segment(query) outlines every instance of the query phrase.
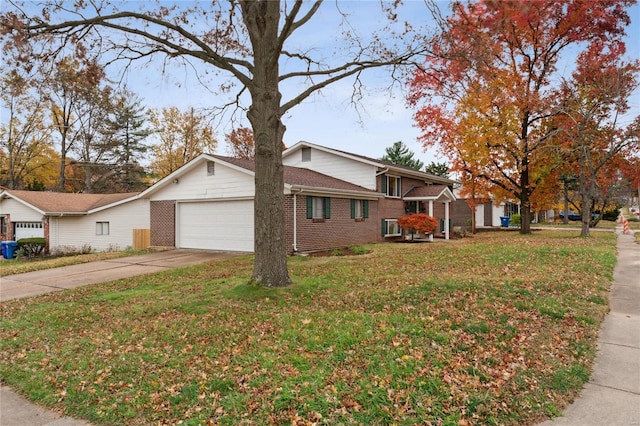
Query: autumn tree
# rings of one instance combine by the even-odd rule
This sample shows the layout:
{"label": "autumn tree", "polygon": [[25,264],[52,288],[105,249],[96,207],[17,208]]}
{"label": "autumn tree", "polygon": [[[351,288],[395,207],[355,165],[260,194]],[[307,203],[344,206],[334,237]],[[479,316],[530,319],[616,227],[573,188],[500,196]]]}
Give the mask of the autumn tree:
{"label": "autumn tree", "polygon": [[[604,202],[608,199],[607,190],[618,178],[610,165],[615,164],[614,170],[619,169],[618,163],[622,156],[629,156],[640,152],[638,142],[640,135],[640,115],[628,123],[620,123],[621,118],[629,111],[629,99],[638,87],[638,77],[640,73],[640,61],[625,63],[620,58],[623,52],[622,48],[607,50],[600,43],[579,56],[577,68],[571,80],[564,83],[562,89],[561,115],[557,117],[558,128],[562,131],[559,139],[566,157],[574,167],[578,192],[580,196],[580,209],[582,222],[581,236],[589,236],[589,230],[592,219],[592,210],[598,197]],[[603,205],[601,210],[607,207]]]}
{"label": "autumn tree", "polygon": [[0,159],[0,184],[12,189],[22,189],[34,183],[35,174],[50,166],[52,142],[50,130],[46,124],[46,111],[44,103],[37,97],[33,95],[34,89],[31,85],[31,80],[14,69],[8,71],[4,69],[0,80],[2,107],[6,114],[6,122],[0,123],[0,149],[4,154]]}
{"label": "autumn tree", "polygon": [[153,173],[160,177],[166,176],[203,153],[213,153],[217,145],[213,130],[209,125],[205,116],[196,112],[194,108],[190,108],[188,111],[182,112],[176,107],[168,107],[161,110],[152,112],[150,122],[154,129],[154,134],[158,140],[152,147],[154,154],[154,159],[150,166]]}
{"label": "autumn tree", "polygon": [[54,69],[52,73],[45,75],[47,79],[42,95],[49,103],[51,119],[54,132],[57,136],[57,144],[60,158],[59,171],[58,190],[63,192],[67,189],[65,183],[65,171],[68,164],[67,157],[74,149],[81,152],[85,151],[83,146],[79,146],[81,138],[85,144],[90,143],[94,131],[91,127],[94,122],[84,114],[89,110],[96,109],[94,104],[97,100],[91,94],[100,84],[104,77],[104,69],[93,60],[81,60],[66,56],[54,63]]}
{"label": "autumn tree", "polygon": [[[519,200],[522,214],[521,233],[530,233],[532,195],[559,162],[550,140],[557,132],[552,119],[558,113],[556,99],[560,74],[558,62],[577,50],[598,44],[615,49],[623,44],[624,26],[630,22],[625,7],[633,3],[629,0],[606,0],[595,2],[572,0],[560,2],[554,0],[534,1],[494,1],[484,0],[470,3],[455,2],[450,15],[444,19],[436,8],[432,9],[440,27],[439,33],[429,44],[433,55],[427,58],[426,66],[413,77],[409,100],[416,108],[415,120],[422,131],[421,140],[426,147],[438,145],[457,167],[475,164],[475,177],[489,182],[494,200],[507,199]],[[462,161],[454,161],[462,155]]]}
{"label": "autumn tree", "polygon": [[[165,55],[166,61],[181,60],[186,64],[204,64],[207,71],[217,71],[231,78],[231,84],[224,85],[223,90],[238,88],[231,103],[242,103],[243,95],[248,96],[247,118],[253,131],[255,146],[255,260],[251,281],[266,286],[283,286],[291,284],[286,263],[282,147],[285,128],[282,119],[287,112],[315,93],[331,84],[349,77],[354,77],[355,101],[363,88],[359,77],[366,69],[389,66],[394,80],[401,76],[396,73],[402,66],[415,65],[417,55],[424,51],[424,44],[417,41],[417,28],[399,22],[391,28],[398,16],[394,10],[399,4],[383,5],[380,13],[383,23],[378,32],[367,27],[365,31],[359,31],[355,22],[350,22],[346,14],[341,15],[341,27],[329,28],[323,21],[322,32],[334,36],[335,48],[310,49],[305,36],[318,31],[308,24],[317,19],[323,1],[216,1],[205,3],[176,3],[169,7],[149,2],[117,3],[101,2],[77,2],[72,6],[61,0],[47,2],[37,10],[8,6],[2,13],[2,31],[15,48],[26,50],[40,41],[78,44],[81,54],[91,51],[126,61],[147,60],[153,55]],[[343,4],[335,11],[339,14],[350,6],[363,7],[355,4]],[[287,87],[289,95],[283,99],[282,87]]]}
{"label": "autumn tree", "polygon": [[394,164],[405,166],[419,171],[423,168],[424,164],[421,160],[415,158],[415,153],[411,152],[407,146],[401,141],[397,141],[392,146],[385,148],[385,154],[381,159],[381,160],[390,162]]}
{"label": "autumn tree", "polygon": [[252,129],[245,127],[240,127],[233,130],[229,133],[225,135],[225,141],[227,142],[229,153],[232,157],[246,159],[253,159],[255,155],[255,147]]}

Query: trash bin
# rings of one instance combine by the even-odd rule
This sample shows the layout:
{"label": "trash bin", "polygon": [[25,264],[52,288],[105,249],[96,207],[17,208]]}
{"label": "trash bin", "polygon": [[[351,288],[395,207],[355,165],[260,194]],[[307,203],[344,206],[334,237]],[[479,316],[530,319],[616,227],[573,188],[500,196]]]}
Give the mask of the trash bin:
{"label": "trash bin", "polygon": [[510,219],[510,217],[500,217],[501,225],[501,227],[509,227]]}
{"label": "trash bin", "polygon": [[18,246],[17,242],[13,241],[4,241],[6,242],[2,242],[2,254],[5,259],[12,259],[15,257],[15,253],[17,250]]}

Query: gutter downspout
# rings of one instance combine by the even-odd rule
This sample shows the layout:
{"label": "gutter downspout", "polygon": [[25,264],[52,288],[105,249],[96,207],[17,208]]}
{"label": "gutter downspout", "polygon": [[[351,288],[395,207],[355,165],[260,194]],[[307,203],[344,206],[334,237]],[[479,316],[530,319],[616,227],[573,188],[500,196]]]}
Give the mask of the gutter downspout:
{"label": "gutter downspout", "polygon": [[303,193],[303,189],[299,189],[297,193],[293,192],[293,252],[296,253],[298,252],[297,245],[297,194]]}

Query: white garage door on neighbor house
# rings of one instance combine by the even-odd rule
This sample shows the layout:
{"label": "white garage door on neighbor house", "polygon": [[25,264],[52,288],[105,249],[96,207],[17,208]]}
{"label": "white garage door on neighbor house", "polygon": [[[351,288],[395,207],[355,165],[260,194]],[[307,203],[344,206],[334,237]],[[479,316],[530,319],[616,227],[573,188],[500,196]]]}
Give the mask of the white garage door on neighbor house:
{"label": "white garage door on neighbor house", "polygon": [[13,224],[15,225],[14,238],[16,241],[25,238],[44,238],[44,228],[42,222],[17,222]]}

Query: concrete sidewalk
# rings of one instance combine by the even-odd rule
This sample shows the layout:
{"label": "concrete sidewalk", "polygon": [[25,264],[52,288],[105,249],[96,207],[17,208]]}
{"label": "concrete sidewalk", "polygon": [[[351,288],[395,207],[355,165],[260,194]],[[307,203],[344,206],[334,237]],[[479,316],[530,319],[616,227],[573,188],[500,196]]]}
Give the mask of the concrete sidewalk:
{"label": "concrete sidewalk", "polygon": [[622,234],[621,226],[616,229],[617,237],[617,262],[614,272],[614,278],[609,299],[610,311],[603,322],[600,331],[597,345],[598,349],[592,374],[577,400],[565,410],[562,416],[540,424],[540,426],[640,426],[640,245],[636,243],[633,234],[627,235]]}

